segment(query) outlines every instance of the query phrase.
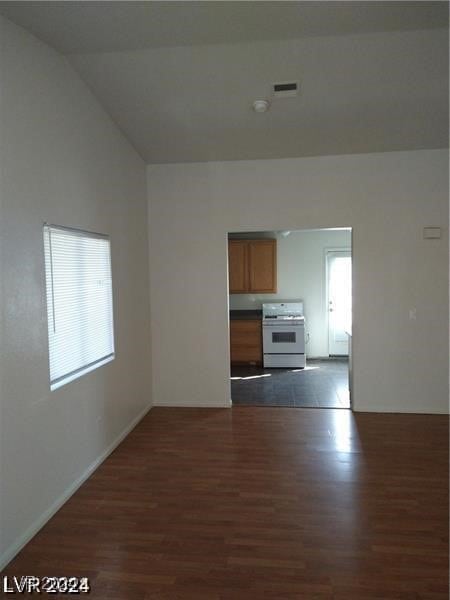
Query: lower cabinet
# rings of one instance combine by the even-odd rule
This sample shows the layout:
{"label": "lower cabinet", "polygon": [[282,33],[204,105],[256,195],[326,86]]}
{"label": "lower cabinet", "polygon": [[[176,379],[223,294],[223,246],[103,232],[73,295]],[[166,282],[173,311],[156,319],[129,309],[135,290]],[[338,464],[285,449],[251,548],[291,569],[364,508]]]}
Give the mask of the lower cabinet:
{"label": "lower cabinet", "polygon": [[251,320],[230,320],[230,352],[231,364],[253,364],[262,365],[263,356],[262,349],[262,324],[261,319],[255,319]]}

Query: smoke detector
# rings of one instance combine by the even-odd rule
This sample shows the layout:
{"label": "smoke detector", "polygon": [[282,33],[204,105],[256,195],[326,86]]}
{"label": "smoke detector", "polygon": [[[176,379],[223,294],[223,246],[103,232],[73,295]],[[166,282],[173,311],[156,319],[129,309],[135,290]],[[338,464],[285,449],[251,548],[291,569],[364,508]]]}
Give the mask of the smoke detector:
{"label": "smoke detector", "polygon": [[253,103],[253,110],[258,113],[262,113],[266,112],[269,108],[271,104],[266,100],[263,99],[259,100],[255,100]]}

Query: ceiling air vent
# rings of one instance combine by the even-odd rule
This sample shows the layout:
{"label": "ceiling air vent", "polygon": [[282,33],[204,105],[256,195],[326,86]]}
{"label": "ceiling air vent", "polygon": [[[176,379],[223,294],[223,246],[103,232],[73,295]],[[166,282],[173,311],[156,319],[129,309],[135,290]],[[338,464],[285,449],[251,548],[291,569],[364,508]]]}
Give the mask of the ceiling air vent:
{"label": "ceiling air vent", "polygon": [[279,98],[294,97],[298,95],[299,84],[295,81],[296,82],[282,82],[273,84],[273,98]]}

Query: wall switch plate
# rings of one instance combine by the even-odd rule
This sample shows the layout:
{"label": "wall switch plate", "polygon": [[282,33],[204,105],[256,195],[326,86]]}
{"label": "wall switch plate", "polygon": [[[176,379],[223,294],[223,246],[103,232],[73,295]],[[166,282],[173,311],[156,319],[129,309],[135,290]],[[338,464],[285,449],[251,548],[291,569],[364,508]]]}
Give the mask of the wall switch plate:
{"label": "wall switch plate", "polygon": [[439,227],[424,227],[423,231],[423,235],[424,239],[439,239],[441,236],[441,228]]}

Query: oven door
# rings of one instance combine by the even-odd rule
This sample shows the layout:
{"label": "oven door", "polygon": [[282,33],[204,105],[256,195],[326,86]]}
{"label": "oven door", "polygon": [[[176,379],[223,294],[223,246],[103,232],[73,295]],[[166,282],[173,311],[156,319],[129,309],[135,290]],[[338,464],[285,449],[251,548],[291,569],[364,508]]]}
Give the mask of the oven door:
{"label": "oven door", "polygon": [[299,325],[285,324],[287,325],[274,324],[263,324],[263,350],[264,354],[304,354],[305,349],[304,324]]}

